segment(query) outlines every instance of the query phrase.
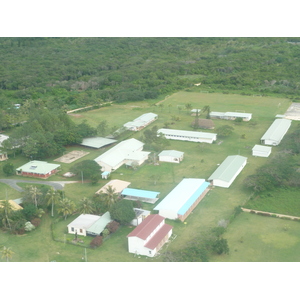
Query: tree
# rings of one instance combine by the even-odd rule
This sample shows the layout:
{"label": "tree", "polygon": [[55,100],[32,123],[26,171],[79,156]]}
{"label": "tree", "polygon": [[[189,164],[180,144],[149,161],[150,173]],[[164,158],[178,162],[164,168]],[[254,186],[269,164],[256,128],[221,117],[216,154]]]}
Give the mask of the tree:
{"label": "tree", "polygon": [[212,251],[218,254],[219,255],[224,254],[222,253],[227,254],[229,253],[229,249],[228,244],[226,239],[222,238],[218,238],[212,243],[211,247]]}
{"label": "tree", "polygon": [[43,195],[42,194],[40,190],[35,186],[30,186],[29,191],[30,196],[32,200],[33,200],[36,207],[38,207],[38,202],[39,196]]}
{"label": "tree", "polygon": [[57,204],[60,199],[60,193],[57,191],[52,187],[48,190],[48,191],[45,197],[47,201],[47,205],[51,205],[51,215],[53,218],[54,214],[54,205]]}
{"label": "tree", "polygon": [[185,103],[185,107],[187,111],[188,114],[190,110],[191,112],[192,108],[192,104],[191,103],[187,103],[186,105]]}
{"label": "tree", "polygon": [[11,259],[14,253],[11,249],[10,247],[6,247],[4,245],[1,251],[2,258],[5,258],[8,263],[9,259]]}
{"label": "tree", "polygon": [[10,176],[15,174],[15,169],[13,164],[9,162],[8,161],[5,165],[4,163],[3,170],[3,171],[6,176]]}
{"label": "tree", "polygon": [[220,127],[216,130],[217,134],[218,135],[224,137],[226,137],[230,135],[234,130],[234,128],[233,127],[228,125],[225,125]]}
{"label": "tree", "polygon": [[104,201],[108,210],[119,200],[119,196],[117,192],[116,194],[116,189],[114,188],[110,185],[108,185],[105,190],[103,194],[104,197]]}
{"label": "tree", "polygon": [[1,203],[1,207],[0,209],[3,216],[2,222],[5,227],[10,229],[11,231],[11,221],[10,217],[13,211],[11,204],[10,205],[9,200],[3,200]]}
{"label": "tree", "polygon": [[109,211],[112,219],[113,219],[122,225],[128,224],[129,223],[136,217],[135,214],[133,207],[132,201],[124,200],[119,200],[121,201],[117,202],[113,205],[111,207]]}
{"label": "tree", "polygon": [[85,160],[76,164],[72,167],[70,168],[70,172],[71,172],[78,175],[78,176],[82,176],[83,179],[93,179],[94,181],[94,175],[99,176],[101,168],[98,163],[93,160]]}
{"label": "tree", "polygon": [[100,122],[97,127],[97,134],[100,136],[106,136],[108,132],[108,124],[106,120],[104,120]]}
{"label": "tree", "polygon": [[71,200],[67,199],[69,198],[65,198],[63,199],[62,199],[58,202],[58,206],[57,211],[63,215],[66,221],[67,216],[68,216],[74,212],[75,210],[75,203]]}
{"label": "tree", "polygon": [[202,113],[207,112],[206,119],[210,119],[210,111],[211,113],[210,107],[211,106],[207,105],[203,107],[202,112],[204,112]]}
{"label": "tree", "polygon": [[101,236],[96,236],[90,243],[90,247],[92,248],[96,248],[102,245],[103,241],[103,237]]}
{"label": "tree", "polygon": [[93,208],[91,200],[85,197],[81,199],[79,203],[79,207],[78,209],[79,213],[84,214],[88,214],[93,212]]}

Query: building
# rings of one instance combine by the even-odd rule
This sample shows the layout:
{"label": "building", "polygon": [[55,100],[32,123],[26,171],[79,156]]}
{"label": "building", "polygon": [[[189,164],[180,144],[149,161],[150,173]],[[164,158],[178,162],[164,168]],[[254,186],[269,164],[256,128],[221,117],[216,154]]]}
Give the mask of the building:
{"label": "building", "polygon": [[0,147],[2,147],[2,143],[9,138],[9,136],[1,134],[0,135]]}
{"label": "building", "polygon": [[101,137],[92,137],[88,138],[84,138],[82,141],[81,145],[92,148],[99,149],[108,145],[110,145],[116,142],[117,142],[117,140]]}
{"label": "building", "polygon": [[262,137],[261,140],[261,144],[266,145],[274,146],[279,145],[282,139],[285,135],[290,127],[292,121],[288,119],[275,119],[274,121]]}
{"label": "building", "polygon": [[111,172],[116,170],[124,164],[131,164],[134,162],[135,164],[140,165],[148,159],[150,152],[142,151],[144,145],[145,144],[133,138],[126,140],[119,143],[101,155],[94,159],[101,167],[102,172],[106,171]]}
{"label": "building", "polygon": [[250,121],[252,117],[252,115],[251,113],[233,112],[217,112],[213,111],[209,113],[211,118],[221,119],[230,120],[234,120],[237,118],[242,118],[243,121]]}
{"label": "building", "polygon": [[107,212],[101,216],[89,214],[82,214],[79,216],[69,224],[67,225],[68,231],[68,233],[73,234],[77,233],[75,234],[86,236],[94,236],[101,235],[102,232],[105,228],[108,223],[112,221],[111,217],[109,212]]}
{"label": "building", "polygon": [[145,218],[131,233],[127,235],[128,241],[128,252],[138,255],[144,255],[150,257],[155,256],[161,248],[169,239],[172,234],[173,227],[169,224],[165,224],[165,218],[161,216],[156,214],[152,214]]}
{"label": "building", "polygon": [[264,157],[268,157],[271,153],[272,147],[259,145],[255,145],[252,149],[252,154],[253,156]]}
{"label": "building", "polygon": [[7,153],[5,152],[0,152],[0,161],[4,161],[8,159]]}
{"label": "building", "polygon": [[153,122],[158,118],[158,115],[153,113],[148,113],[144,114],[134,120],[130,122],[125,123],[123,126],[128,130],[133,131],[137,131],[141,130]]}
{"label": "building", "polygon": [[124,199],[136,201],[140,201],[154,204],[159,198],[159,196],[160,192],[150,191],[137,189],[129,188],[125,188],[121,193],[121,194]]}
{"label": "building", "polygon": [[[15,202],[17,201],[12,200],[8,200],[10,205],[12,209],[12,210],[17,211],[17,210],[21,210],[24,208],[21,206],[17,203]],[[6,200],[0,200],[0,208],[3,207],[2,202]]]}
{"label": "building", "polygon": [[217,138],[217,134],[213,133],[201,132],[194,131],[180,130],[170,129],[166,129],[162,128],[164,129],[159,129],[157,133],[159,137],[161,135],[162,135],[167,139],[180,140],[185,141],[198,142],[213,143]]}
{"label": "building", "polygon": [[147,210],[136,208],[134,208],[134,211],[136,215],[136,218],[131,221],[130,224],[134,226],[137,226],[142,223],[142,222],[146,217],[150,215],[151,212]]}
{"label": "building", "polygon": [[163,150],[162,152],[158,154],[159,160],[159,161],[164,162],[179,163],[183,160],[184,154],[185,153],[180,151],[174,150]]}
{"label": "building", "polygon": [[210,183],[205,181],[204,179],[192,178],[185,178],[153,209],[158,211],[159,215],[169,219],[178,219],[184,221],[192,211],[205,196],[209,190]]}
{"label": "building", "polygon": [[243,169],[247,162],[247,157],[245,157],[238,155],[234,155],[232,156],[228,156],[222,163],[213,173],[208,179],[212,184],[212,185],[222,187],[228,188]]}
{"label": "building", "polygon": [[16,174],[19,175],[31,177],[41,178],[45,179],[58,172],[58,168],[61,166],[58,164],[54,164],[42,161],[38,161],[34,160],[27,163],[16,169]]}
{"label": "building", "polygon": [[196,116],[197,114],[200,115],[201,109],[193,109],[192,108],[191,113],[192,116]]}
{"label": "building", "polygon": [[107,187],[110,186],[115,190],[115,193],[120,194],[122,194],[120,193],[132,183],[129,182],[116,179],[110,181],[106,184],[100,189],[95,194],[106,193]]}

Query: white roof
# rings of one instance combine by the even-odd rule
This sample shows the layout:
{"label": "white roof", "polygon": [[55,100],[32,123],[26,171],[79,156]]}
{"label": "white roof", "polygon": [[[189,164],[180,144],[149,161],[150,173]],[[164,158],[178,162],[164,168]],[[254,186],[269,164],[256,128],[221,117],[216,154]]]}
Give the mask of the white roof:
{"label": "white roof", "polygon": [[79,216],[74,220],[70,223],[69,222],[68,226],[76,228],[87,229],[96,221],[101,218],[100,216],[88,214],[82,214]]}
{"label": "white roof", "polygon": [[157,118],[157,114],[151,113],[146,113],[137,118],[132,121],[128,122],[123,125],[125,127],[138,127],[143,126],[147,124],[156,118]]}
{"label": "white roof", "polygon": [[209,184],[205,182],[205,179],[193,178],[184,178],[162,201],[153,209],[156,210],[165,210],[163,209],[172,210],[178,212],[187,202],[203,184],[205,184],[205,188]]}
{"label": "white roof", "polygon": [[273,140],[279,142],[280,142],[282,138],[285,134],[291,125],[291,123],[292,121],[288,119],[275,119],[274,121],[262,137],[261,140]]}
{"label": "white roof", "polygon": [[9,136],[1,134],[0,135],[0,147],[2,147],[2,142],[9,138]]}
{"label": "white roof", "polygon": [[217,135],[216,133],[201,132],[195,131],[180,130],[172,129],[167,129],[163,128],[158,130],[158,134],[160,133],[168,135],[182,136],[186,137],[190,137],[207,139],[211,139],[215,140]]}
{"label": "white roof", "polygon": [[89,138],[84,138],[82,141],[81,145],[94,148],[100,148],[113,143],[116,142],[117,142],[117,140],[101,137],[91,137]]}
{"label": "white roof", "polygon": [[129,139],[121,142],[112,148],[101,155],[94,159],[97,162],[102,162],[112,167],[113,167],[121,163],[129,155],[143,147],[144,143],[141,142],[133,138]]}
{"label": "white roof", "polygon": [[177,158],[183,157],[181,156],[184,155],[184,152],[182,152],[175,150],[163,150],[162,152],[157,155],[160,156],[169,156]]}
{"label": "white roof", "polygon": [[255,145],[252,149],[252,151],[256,151],[268,153],[271,151],[272,147],[260,145]]}
{"label": "white roof", "polygon": [[252,113],[233,112],[218,112],[212,111],[211,113],[210,111],[210,116],[228,117],[236,117],[234,118],[238,117],[245,118],[250,118],[252,117]]}

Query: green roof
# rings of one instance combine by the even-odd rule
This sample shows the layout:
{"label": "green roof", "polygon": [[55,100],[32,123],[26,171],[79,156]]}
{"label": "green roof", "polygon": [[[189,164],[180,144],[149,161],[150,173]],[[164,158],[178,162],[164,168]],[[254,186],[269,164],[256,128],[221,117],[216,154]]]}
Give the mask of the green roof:
{"label": "green roof", "polygon": [[237,155],[233,156],[228,156],[222,163],[208,179],[209,181],[217,179],[222,180],[228,182],[235,176],[237,172],[247,159],[247,157],[239,156],[240,155]]}
{"label": "green roof", "polygon": [[18,171],[26,172],[30,173],[41,174],[47,174],[61,166],[58,164],[54,164],[42,161],[38,161],[34,160],[36,161],[31,161],[16,169]]}
{"label": "green roof", "polygon": [[291,125],[291,122],[293,121],[286,119],[275,119],[274,121],[262,137],[261,140],[271,140],[277,143],[279,143]]}
{"label": "green roof", "polygon": [[108,223],[112,221],[111,217],[109,212],[107,212],[104,214],[97,220],[88,228],[87,229],[87,233],[90,233],[100,235],[105,228]]}

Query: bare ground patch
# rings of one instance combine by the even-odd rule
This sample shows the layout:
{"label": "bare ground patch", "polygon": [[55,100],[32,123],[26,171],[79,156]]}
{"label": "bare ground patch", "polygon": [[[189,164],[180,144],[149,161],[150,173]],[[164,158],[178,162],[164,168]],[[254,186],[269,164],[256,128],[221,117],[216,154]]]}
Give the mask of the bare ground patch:
{"label": "bare ground patch", "polygon": [[89,152],[77,150],[74,150],[54,160],[56,161],[66,163],[71,163],[84,156],[88,154],[89,154]]}

